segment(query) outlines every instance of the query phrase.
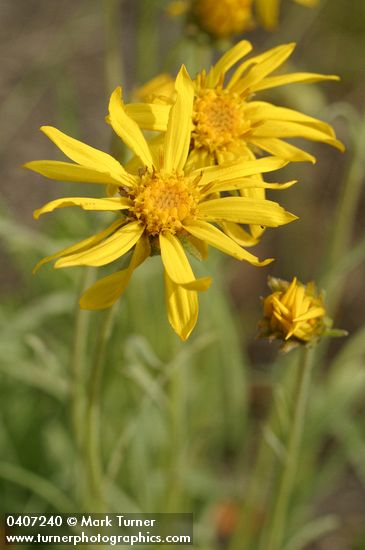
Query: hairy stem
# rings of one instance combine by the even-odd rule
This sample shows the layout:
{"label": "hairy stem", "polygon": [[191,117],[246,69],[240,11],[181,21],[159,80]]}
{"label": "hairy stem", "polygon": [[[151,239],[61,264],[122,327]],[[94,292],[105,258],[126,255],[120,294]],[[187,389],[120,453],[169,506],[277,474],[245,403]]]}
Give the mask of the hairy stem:
{"label": "hairy stem", "polygon": [[303,348],[300,360],[298,375],[297,391],[292,424],[290,429],[286,459],[283,467],[282,476],[279,485],[277,496],[275,500],[271,526],[268,539],[268,544],[265,546],[266,550],[281,550],[286,526],[288,509],[295,484],[305,419],[310,386],[312,363],[311,353],[307,348]]}

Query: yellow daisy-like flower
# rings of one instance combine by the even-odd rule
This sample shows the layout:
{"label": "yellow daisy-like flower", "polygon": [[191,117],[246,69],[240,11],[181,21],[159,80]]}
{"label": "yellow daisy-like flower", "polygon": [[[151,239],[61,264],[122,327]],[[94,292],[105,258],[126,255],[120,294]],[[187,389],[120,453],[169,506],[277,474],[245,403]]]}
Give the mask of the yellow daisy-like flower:
{"label": "yellow daisy-like flower", "polygon": [[[256,12],[260,22],[262,26],[268,30],[272,30],[276,28],[278,24],[280,8],[281,0],[255,0],[256,8]],[[313,7],[318,4],[318,0],[293,0],[298,4],[308,7]]]}
{"label": "yellow daisy-like flower", "polygon": [[187,21],[189,26],[193,25],[202,31],[208,33],[213,39],[221,39],[230,38],[238,34],[245,32],[253,27],[253,17],[252,10],[253,0],[177,0],[169,5],[167,9],[169,14],[173,16],[180,16],[187,13]]}
{"label": "yellow daisy-like flower", "polygon": [[202,29],[206,31],[214,37],[219,39],[224,38],[229,38],[250,29],[253,25],[252,8],[252,0],[221,0],[218,2],[215,0],[196,0],[192,9],[193,13]]}
{"label": "yellow daisy-like flower", "polygon": [[[294,110],[253,99],[259,92],[292,83],[310,83],[329,80],[340,80],[337,76],[312,73],[293,73],[271,76],[291,55],[295,47],[294,43],[279,46],[243,61],[244,57],[252,50],[252,45],[247,41],[243,40],[226,52],[207,74],[203,71],[199,73],[194,81],[194,105],[192,117],[193,129],[190,147],[189,163],[196,168],[210,164],[219,164],[236,159],[249,158],[263,152],[271,154],[288,161],[308,161],[315,162],[315,158],[305,151],[285,141],[288,138],[301,138],[326,143],[344,151],[343,144],[337,140],[332,127],[324,122]],[[168,75],[158,77],[163,80],[163,88],[160,94],[156,78],[141,90],[141,96],[147,97],[147,91],[155,90],[148,97],[154,96],[159,104],[154,101],[148,106],[141,104],[134,104],[132,115],[145,129],[163,131],[167,128],[168,113],[174,96],[173,79],[168,88]],[[239,64],[226,83],[226,75],[238,62]]]}
{"label": "yellow daisy-like flower", "polygon": [[[210,165],[222,164],[239,159],[251,159],[266,152],[290,162],[309,161],[315,163],[316,157],[286,141],[287,138],[302,138],[326,143],[343,150],[343,145],[337,139],[331,126],[317,119],[294,110],[252,99],[258,92],[293,83],[302,82],[310,83],[326,80],[338,80],[337,76],[312,73],[294,73],[272,76],[273,72],[285,62],[294,50],[295,44],[287,44],[276,47],[256,56],[242,60],[252,49],[252,45],[245,39],[226,52],[207,74],[203,71],[199,73],[194,81],[194,104],[192,114],[192,128],[189,158],[186,166],[191,170]],[[155,102],[148,104],[139,103],[128,106],[129,112],[141,127],[149,130],[166,131],[169,110],[174,98],[173,79],[168,87],[168,74],[159,76],[139,90],[140,97],[155,97]],[[231,225],[229,234],[245,247],[256,244],[262,232],[262,227],[250,225],[250,233],[235,225]],[[243,196],[262,199],[266,196],[263,188],[247,189],[242,188],[237,191]],[[225,84],[226,74],[238,63],[238,66]]]}
{"label": "yellow daisy-like flower", "polygon": [[195,87],[183,66],[176,80],[176,100],[169,113],[164,140],[160,148],[150,147],[137,124],[129,115],[122,101],[120,87],[112,93],[109,104],[109,121],[115,132],[133,151],[139,163],[139,169],[133,173],[128,171],[113,157],[80,142],[51,127],[42,127],[42,131],[75,163],[52,161],[35,161],[27,163],[26,167],[47,177],[58,180],[104,184],[114,189],[116,195],[103,198],[70,197],[53,200],[35,212],[35,217],[58,208],[78,206],[85,210],[118,212],[118,218],[103,231],[42,260],[36,267],[54,259],[56,268],[79,266],[103,266],[111,263],[132,251],[128,267],[96,282],[80,299],[81,307],[89,309],[103,309],[111,306],[123,293],[134,271],[151,253],[160,253],[164,268],[168,317],[172,326],[182,339],[187,339],[195,325],[198,314],[197,291],[207,290],[211,282],[209,277],[196,279],[184,250],[185,241],[204,255],[208,244],[227,254],[255,265],[265,265],[272,260],[261,261],[245,250],[218,227],[225,223],[261,224],[270,228],[288,223],[296,218],[278,204],[269,200],[227,196],[221,199],[219,193],[242,187],[279,188],[279,184],[266,184],[254,178],[255,174],[273,170],[283,165],[283,160],[270,158],[245,162],[237,162],[226,167],[213,167],[190,171],[185,170],[191,139],[191,121]]}
{"label": "yellow daisy-like flower", "polygon": [[263,318],[259,324],[262,331],[261,336],[282,340],[285,344],[286,349],[290,349],[296,344],[305,344],[313,342],[323,335],[328,327],[328,321],[322,295],[317,292],[315,284],[312,282],[305,285],[300,282],[294,277],[292,283],[271,277],[268,284],[273,292],[263,300]]}
{"label": "yellow daisy-like flower", "polygon": [[[195,34],[197,29],[207,33],[214,39],[228,39],[253,29],[256,24],[254,12],[258,23],[267,30],[274,30],[278,24],[280,10],[281,0],[175,0],[168,5],[167,10],[168,14],[174,17],[187,16],[187,29],[193,28],[192,32]],[[318,4],[318,0],[292,0],[296,3],[308,7],[313,7]]]}

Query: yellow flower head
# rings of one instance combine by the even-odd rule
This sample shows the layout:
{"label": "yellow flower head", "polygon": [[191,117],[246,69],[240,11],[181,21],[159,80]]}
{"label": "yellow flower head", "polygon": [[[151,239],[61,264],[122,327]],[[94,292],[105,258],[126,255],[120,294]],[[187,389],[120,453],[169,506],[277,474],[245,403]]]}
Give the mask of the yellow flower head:
{"label": "yellow flower head", "polygon": [[315,285],[312,281],[306,285],[300,282],[294,277],[291,283],[284,280],[269,277],[269,286],[273,292],[263,299],[263,318],[259,324],[261,331],[261,336],[284,341],[284,349],[291,349],[294,345],[312,343],[324,335],[342,336],[344,331],[330,331],[331,322],[326,316],[323,295],[318,293]]}
{"label": "yellow flower head", "polygon": [[[272,30],[276,28],[278,24],[281,0],[255,0],[256,6],[256,12],[259,20],[262,26],[268,30]],[[295,2],[304,6],[310,7],[314,7],[318,4],[318,0],[294,0]]]}
{"label": "yellow flower head", "polygon": [[[281,0],[175,0],[168,5],[167,10],[168,14],[174,17],[187,16],[187,31],[196,34],[197,29],[209,34],[214,39],[226,39],[253,29],[257,23],[267,30],[274,30],[278,25]],[[313,7],[318,4],[318,0],[292,0],[296,3],[308,7]]]}
{"label": "yellow flower head", "polygon": [[171,3],[168,7],[168,13],[173,16],[187,15],[188,28],[193,26],[209,35],[214,39],[226,39],[242,33],[252,28],[253,24],[252,5],[254,0],[178,0]]}
{"label": "yellow flower head", "polygon": [[235,35],[240,34],[252,27],[253,20],[252,15],[252,0],[195,0],[193,7],[193,12],[200,27],[216,38],[229,38]]}
{"label": "yellow flower head", "polygon": [[[325,80],[338,80],[337,76],[329,76],[312,73],[296,73],[272,75],[288,58],[293,52],[295,44],[287,44],[276,47],[256,56],[244,59],[252,49],[252,45],[247,41],[243,40],[225,53],[207,74],[203,71],[199,73],[193,82],[194,88],[194,98],[192,114],[192,128],[188,160],[186,167],[190,170],[195,170],[208,165],[220,165],[240,159],[252,159],[256,156],[268,153],[289,162],[309,161],[315,163],[315,157],[302,149],[286,141],[287,138],[303,138],[309,140],[323,142],[343,150],[343,144],[336,139],[334,131],[330,125],[294,110],[278,106],[256,99],[259,92],[287,84],[299,82],[313,82]],[[155,98],[150,104],[137,103],[128,106],[128,111],[140,126],[148,130],[166,131],[169,111],[174,100],[175,94],[172,78],[168,87],[168,75],[164,74],[139,89],[140,97]],[[256,244],[262,233],[262,227],[251,225],[248,232],[242,233],[242,228],[232,225],[224,228],[229,235],[239,239],[240,244],[247,246]],[[241,188],[236,191],[242,196],[263,199],[266,195],[262,188]],[[235,69],[227,81],[227,73],[236,65]]]}
{"label": "yellow flower head", "polygon": [[258,266],[266,264],[272,260],[261,261],[248,252],[235,240],[221,230],[224,225],[232,223],[255,224],[272,227],[288,223],[296,218],[275,202],[239,196],[220,197],[220,193],[241,188],[277,188],[277,184],[266,184],[254,175],[277,169],[285,163],[279,159],[271,158],[234,163],[225,167],[212,167],[196,170],[187,170],[186,165],[191,139],[191,123],[194,95],[193,83],[183,66],[176,79],[176,99],[168,115],[165,135],[158,147],[148,144],[139,127],[122,101],[121,88],[117,88],[110,97],[108,120],[116,134],[125,142],[135,155],[133,162],[125,168],[113,157],[78,141],[50,126],[40,128],[73,162],[35,161],[27,163],[25,167],[52,179],[103,184],[113,191],[112,196],[101,198],[69,197],[52,201],[35,212],[35,218],[59,208],[77,206],[85,210],[113,211],[117,219],[103,231],[40,261],[36,268],[48,261],[55,260],[55,268],[78,266],[105,266],[132,252],[128,267],[101,279],[85,292],[80,301],[81,308],[102,309],[112,306],[124,291],[135,269],[152,254],[160,254],[164,268],[168,317],[172,326],[182,339],[187,339],[195,325],[198,315],[197,291],[207,290],[212,280],[208,277],[196,279],[185,252],[184,244],[196,249],[203,258],[206,254],[206,247],[210,245],[236,258]]}
{"label": "yellow flower head", "polygon": [[[337,76],[312,73],[295,73],[271,75],[291,56],[296,44],[285,44],[269,50],[259,55],[244,59],[252,49],[252,45],[247,41],[243,40],[225,53],[207,74],[203,71],[199,73],[194,81],[194,104],[192,116],[193,130],[191,137],[189,161],[196,167],[211,164],[218,164],[244,157],[249,158],[256,154],[268,153],[289,161],[316,161],[312,155],[286,141],[287,138],[299,138],[326,143],[343,151],[343,145],[337,139],[331,126],[317,119],[293,110],[256,99],[259,92],[292,83],[310,83],[328,80],[338,80]],[[163,74],[163,91],[159,93],[157,80],[153,81],[154,86],[147,86],[146,90],[153,88],[156,100],[148,107],[135,104],[132,116],[137,116],[140,124],[148,130],[166,130],[168,115],[174,92],[172,78],[168,89],[167,76]],[[227,81],[227,73],[236,65],[235,69]]]}

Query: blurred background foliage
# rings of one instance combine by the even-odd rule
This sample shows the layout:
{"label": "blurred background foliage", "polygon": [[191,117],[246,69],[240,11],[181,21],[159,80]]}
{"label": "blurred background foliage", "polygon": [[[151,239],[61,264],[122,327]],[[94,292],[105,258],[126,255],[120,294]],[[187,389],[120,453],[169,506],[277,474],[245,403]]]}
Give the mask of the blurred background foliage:
{"label": "blurred background foliage", "polygon": [[[108,508],[112,511],[194,511],[199,548],[254,548],[265,523],[290,417],[292,380],[297,354],[277,358],[277,347],[255,339],[260,312],[259,296],[265,295],[267,274],[290,279],[295,274],[304,281],[314,279],[326,288],[335,325],[350,331],[350,338],[319,347],[305,435],[285,550],[365,550],[365,477],[365,400],[364,257],[363,186],[365,147],[365,63],[365,3],[361,0],[321,0],[318,9],[306,10],[290,2],[283,2],[280,28],[272,34],[257,29],[245,35],[259,50],[288,41],[299,42],[289,68],[341,75],[341,83],[286,87],[272,95],[277,103],[299,109],[332,123],[348,148],[344,156],[322,144],[306,145],[318,157],[317,165],[291,165],[281,177],[297,177],[301,182],[277,199],[301,218],[294,224],[267,233],[258,248],[260,257],[276,257],[274,265],[259,269],[211,254],[208,266],[195,264],[196,273],[214,272],[214,285],[201,299],[200,317],[196,331],[187,343],[181,344],[166,322],[160,264],[153,257],[135,275],[115,314],[115,325],[106,355],[102,393],[102,452]],[[31,211],[49,199],[78,192],[77,186],[48,181],[19,168],[27,160],[56,157],[53,147],[36,129],[48,123],[104,151],[111,147],[110,129],[104,122],[108,93],[121,82],[131,98],[136,87],[163,70],[175,72],[182,61],[193,72],[207,60],[206,48],[184,38],[182,21],[168,18],[163,0],[1,0],[0,9],[2,70],[0,76],[1,237],[0,384],[0,506],[2,512],[80,511],[88,505],[83,500],[83,466],[71,433],[72,364],[79,363],[86,388],[89,365],[93,362],[104,313],[77,312],[77,300],[86,278],[91,282],[96,273],[80,269],[53,271],[49,265],[33,277],[30,270],[41,257],[92,233],[103,218],[67,209],[35,223]],[[233,526],[239,527],[240,508],[247,495],[251,500],[251,528],[242,538],[231,537]],[[89,336],[75,348],[75,331],[89,326]],[[271,422],[263,427],[272,403]]]}

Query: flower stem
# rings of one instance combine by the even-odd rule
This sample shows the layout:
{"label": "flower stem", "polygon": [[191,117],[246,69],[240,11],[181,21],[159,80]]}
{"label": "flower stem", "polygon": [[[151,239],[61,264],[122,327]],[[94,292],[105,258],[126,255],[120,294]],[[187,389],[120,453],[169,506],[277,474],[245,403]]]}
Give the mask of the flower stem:
{"label": "flower stem", "polygon": [[287,513],[295,482],[302,439],[311,378],[312,361],[311,352],[307,348],[303,348],[300,360],[297,387],[297,392],[293,420],[290,431],[286,458],[278,491],[274,506],[273,517],[270,530],[268,544],[264,546],[266,550],[281,550],[284,532],[286,527]]}
{"label": "flower stem", "polygon": [[186,428],[186,371],[187,365],[179,365],[174,367],[171,374],[170,387],[171,436],[171,451],[169,469],[169,483],[167,499],[167,510],[171,513],[176,513],[184,510],[184,489],[182,481],[186,464],[185,448],[187,439]]}
{"label": "flower stem", "polygon": [[114,319],[115,307],[108,309],[105,315],[102,324],[94,360],[90,374],[88,400],[86,414],[86,425],[85,452],[87,460],[90,495],[95,511],[103,511],[105,507],[105,498],[103,486],[103,469],[102,464],[100,435],[101,427],[101,411],[100,400],[105,354],[112,331]]}
{"label": "flower stem", "polygon": [[[71,405],[72,425],[76,454],[76,464],[77,472],[76,476],[78,484],[77,491],[81,494],[85,493],[86,480],[84,479],[83,456],[83,434],[85,411],[85,361],[90,319],[90,312],[80,309],[78,304],[76,304],[75,315],[74,336],[70,367],[72,383],[71,388]],[[94,282],[95,276],[94,268],[87,268],[85,273],[81,289],[81,293]]]}

